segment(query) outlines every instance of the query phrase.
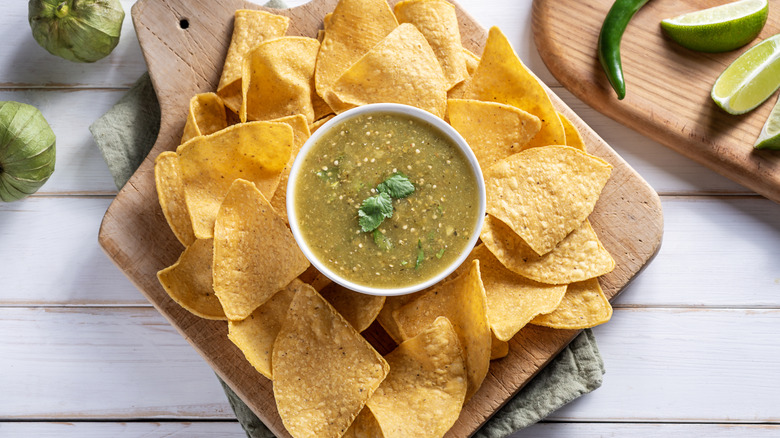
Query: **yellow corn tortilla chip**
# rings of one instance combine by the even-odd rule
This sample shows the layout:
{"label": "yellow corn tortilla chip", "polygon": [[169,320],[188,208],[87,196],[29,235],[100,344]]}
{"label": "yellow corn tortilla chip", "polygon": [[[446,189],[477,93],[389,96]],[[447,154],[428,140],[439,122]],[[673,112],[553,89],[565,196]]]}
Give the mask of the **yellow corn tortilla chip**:
{"label": "yellow corn tortilla chip", "polygon": [[566,285],[552,285],[540,283],[526,278],[507,269],[490,251],[487,246],[483,244],[475,248],[457,272],[464,272],[470,265],[472,260],[479,260],[481,277],[486,292],[488,321],[495,337],[502,341],[508,341],[529,322],[537,315],[551,312],[558,307],[566,291]]}
{"label": "yellow corn tortilla chip", "polygon": [[471,79],[470,79],[476,70],[480,60],[480,58],[472,52],[467,49],[463,48],[464,57],[466,62],[466,67],[468,75],[466,79],[452,87],[448,91],[448,99],[463,99],[465,95],[465,90]]}
{"label": "yellow corn tortilla chip", "polygon": [[493,334],[491,341],[491,355],[490,359],[495,360],[500,359],[507,356],[509,352],[509,345],[508,341],[502,341],[498,339]]}
{"label": "yellow corn tortilla chip", "polygon": [[543,255],[550,251],[572,231],[582,223],[592,211],[611,173],[612,166],[604,160],[567,146],[547,146],[524,150],[497,163],[484,171],[487,200],[487,213],[501,220],[525,240],[537,254]]}
{"label": "yellow corn tortilla chip", "polygon": [[274,394],[279,414],[287,430],[295,437],[329,438],[342,436],[388,373],[389,366],[379,353],[321,296],[312,288],[307,285],[295,294],[273,347],[272,366]]}
{"label": "yellow corn tortilla chip", "polygon": [[214,93],[201,93],[192,97],[190,101],[189,110],[181,141],[183,143],[197,136],[211,134],[227,127],[227,122],[226,111],[222,99]]}
{"label": "yellow corn tortilla chip", "polygon": [[386,357],[391,371],[367,403],[386,438],[435,438],[442,437],[458,418],[465,398],[467,387],[467,376],[463,349],[453,326],[447,318],[439,317],[416,336],[405,341]]}
{"label": "yellow corn tortilla chip", "polygon": [[266,377],[272,380],[272,371],[271,362],[273,345],[291,302],[296,293],[306,284],[296,278],[289,284],[277,292],[262,305],[257,308],[245,320],[228,322],[228,338],[241,350],[248,361],[255,369]]}
{"label": "yellow corn tortilla chip", "polygon": [[342,438],[384,438],[382,431],[372,411],[365,405]]}
{"label": "yellow corn tortilla chip", "polygon": [[461,39],[458,22],[454,5],[444,0],[404,0],[395,5],[394,10],[398,23],[409,23],[415,26],[424,36],[435,53],[443,72],[445,80],[445,89],[448,90],[468,77],[465,55],[461,43]]}
{"label": "yellow corn tortilla chip", "polygon": [[316,39],[301,37],[282,37],[265,41],[254,47],[247,55],[243,65],[242,89],[243,98],[240,111],[242,121],[251,120],[269,120],[299,114],[303,114],[309,124],[315,121],[313,98],[316,94],[313,87],[314,81],[313,77],[316,58],[320,45]]}
{"label": "yellow corn tortilla chip", "polygon": [[448,102],[448,112],[450,124],[460,133],[469,145],[477,158],[481,168],[486,169],[498,161],[522,150],[529,141],[539,130],[541,123],[537,117],[515,107],[498,103],[473,100],[451,99]]}
{"label": "yellow corn tortilla chip", "polygon": [[270,201],[275,210],[287,224],[288,220],[286,206],[286,201],[287,187],[290,171],[298,152],[306,141],[311,136],[306,118],[302,114],[271,120],[272,122],[289,124],[293,131],[293,140],[290,158],[280,176],[278,187]]}
{"label": "yellow corn tortilla chip", "polygon": [[290,18],[258,10],[237,10],[235,14],[234,25],[231,42],[228,49],[223,69],[217,89],[217,93],[223,100],[226,106],[238,114],[241,104],[242,85],[241,80],[244,58],[251,49],[265,40],[283,36],[287,30]]}
{"label": "yellow corn tortilla chip", "polygon": [[340,111],[326,97],[327,92],[346,70],[398,26],[395,16],[385,0],[340,0],[331,15],[326,15],[324,21],[325,33],[317,59],[315,70],[315,83],[317,93],[326,100],[334,110]]}
{"label": "yellow corn tortilla chip", "polygon": [[558,115],[563,125],[565,133],[565,145],[587,152],[586,149],[585,143],[576,127],[572,124],[564,114],[558,112]]}
{"label": "yellow corn tortilla chip", "polygon": [[368,328],[376,318],[385,303],[385,297],[365,294],[352,291],[336,283],[331,283],[323,288],[320,292],[323,297],[354,327],[356,331],[361,332]]}
{"label": "yellow corn tortilla chip", "polygon": [[573,283],[569,285],[566,294],[559,307],[553,312],[538,316],[531,321],[532,324],[559,329],[580,329],[592,327],[609,321],[613,311],[611,305],[600,287],[598,279],[593,278],[582,282]]}
{"label": "yellow corn tortilla chip", "polygon": [[164,215],[173,233],[184,246],[188,246],[196,240],[189,211],[185,199],[185,190],[180,168],[178,154],[172,151],[167,151],[158,155],[155,161],[155,178],[158,200]]}
{"label": "yellow corn tortilla chip", "polygon": [[398,326],[393,316],[394,311],[412,301],[424,293],[423,291],[410,294],[393,296],[386,297],[386,301],[377,318],[377,320],[388,335],[394,340],[396,344],[400,344],[404,339],[399,331]]}
{"label": "yellow corn tortilla chip", "polygon": [[564,285],[600,276],[612,271],[615,266],[614,260],[599,240],[588,220],[572,232],[551,251],[541,257],[528,246],[522,238],[515,233],[505,224],[491,215],[484,220],[481,236],[482,241],[506,268],[522,276],[542,283]]}
{"label": "yellow corn tortilla chip", "polygon": [[332,119],[336,115],[329,115],[327,116],[322,118],[318,120],[311,124],[310,123],[309,129],[312,134],[323,125],[328,121]]}
{"label": "yellow corn tortilla chip", "polygon": [[191,218],[195,236],[199,238],[213,238],[214,219],[224,197],[234,180],[240,178],[254,182],[267,199],[272,197],[279,183],[280,176],[289,159],[293,142],[293,132],[289,125],[281,123],[265,122],[252,122],[243,124],[235,125],[211,135],[196,137],[178,148],[179,160],[185,191],[185,199]]}
{"label": "yellow corn tortilla chip", "polygon": [[414,300],[394,311],[393,314],[402,337],[406,339],[412,338],[424,330],[439,316],[446,316],[452,323],[465,352],[468,381],[467,400],[475,393],[486,376],[489,365],[491,346],[491,333],[487,315],[486,293],[480,278],[479,262],[475,259],[466,272],[451,281],[436,285]]}
{"label": "yellow corn tortilla chip", "polygon": [[496,27],[491,27],[484,51],[477,69],[466,88],[464,98],[497,102],[514,106],[539,117],[542,124],[539,132],[531,141],[527,147],[564,144],[565,136],[563,127],[550,98],[541,82],[532,72],[525,67],[514,51],[503,33]]}
{"label": "yellow corn tortilla chip", "polygon": [[337,113],[353,107],[373,103],[399,103],[417,107],[443,118],[446,110],[446,91],[443,73],[433,51],[419,30],[411,24],[405,23],[399,26],[355,63],[339,77],[323,97]]}
{"label": "yellow corn tortilla chip", "polygon": [[469,50],[463,47],[464,56],[466,63],[467,72],[469,76],[473,75],[476,70],[478,66],[481,58]]}
{"label": "yellow corn tortilla chip", "polygon": [[170,297],[185,309],[200,317],[213,320],[223,320],[227,319],[219,301],[213,290],[212,281],[212,269],[213,239],[201,239],[195,241],[185,249],[175,264],[158,272],[157,277],[163,287]]}
{"label": "yellow corn tortilla chip", "polygon": [[232,320],[242,320],[307,269],[310,264],[298,247],[292,234],[283,221],[274,211],[270,204],[253,183],[242,179],[236,179],[223,201],[216,219],[214,234],[214,289],[228,318]]}
{"label": "yellow corn tortilla chip", "polygon": [[304,272],[298,278],[312,287],[319,292],[327,286],[333,282],[329,278],[320,272],[312,265]]}

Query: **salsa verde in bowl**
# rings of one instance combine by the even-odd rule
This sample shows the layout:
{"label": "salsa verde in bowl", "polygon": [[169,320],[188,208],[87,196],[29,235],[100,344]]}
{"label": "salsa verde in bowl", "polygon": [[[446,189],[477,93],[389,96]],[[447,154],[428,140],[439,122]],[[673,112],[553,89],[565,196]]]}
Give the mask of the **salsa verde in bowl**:
{"label": "salsa verde in bowl", "polygon": [[426,111],[400,104],[371,104],[346,111],[320,127],[306,142],[294,161],[287,188],[287,211],[291,230],[302,251],[317,269],[332,280],[352,290],[375,295],[401,295],[421,290],[442,280],[462,263],[477,242],[485,213],[485,189],[482,174],[475,156],[463,138],[447,123]]}

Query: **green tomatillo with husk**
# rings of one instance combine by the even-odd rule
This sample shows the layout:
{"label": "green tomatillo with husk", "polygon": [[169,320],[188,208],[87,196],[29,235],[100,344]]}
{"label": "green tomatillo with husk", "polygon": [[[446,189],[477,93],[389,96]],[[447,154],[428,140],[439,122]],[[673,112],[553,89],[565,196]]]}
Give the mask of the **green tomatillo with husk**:
{"label": "green tomatillo with husk", "polygon": [[75,62],[94,62],[108,55],[115,47],[119,40],[123,20],[125,15],[119,0],[29,0],[28,17],[34,39],[50,53]]}
{"label": "green tomatillo with husk", "polygon": [[0,101],[0,200],[4,202],[16,201],[36,192],[48,179],[54,171],[56,154],[55,143],[55,134],[39,110],[28,104],[10,101]]}

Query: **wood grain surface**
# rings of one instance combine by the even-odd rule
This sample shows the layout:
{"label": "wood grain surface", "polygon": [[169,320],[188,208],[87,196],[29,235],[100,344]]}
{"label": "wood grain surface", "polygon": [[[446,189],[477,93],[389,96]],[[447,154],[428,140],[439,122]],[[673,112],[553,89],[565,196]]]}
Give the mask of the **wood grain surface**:
{"label": "wood grain surface", "polygon": [[776,202],[780,202],[780,151],[756,150],[752,147],[777,98],[773,96],[754,111],[740,116],[728,115],[709,98],[712,85],[725,68],[743,52],[763,39],[780,32],[780,14],[771,7],[768,20],[758,39],[741,49],[721,54],[700,53],[686,49],[676,44],[663,33],[659,24],[662,19],[728,2],[705,0],[658,0],[649,2],[635,15],[623,37],[621,51],[626,84],[626,98],[620,102],[609,85],[597,58],[597,41],[602,22],[614,0],[534,0],[532,17],[534,36],[540,55],[551,72],[566,88],[593,108],[651,138]]}
{"label": "wood grain surface", "polygon": [[[226,337],[227,323],[200,319],[184,310],[169,298],[157,281],[156,272],[174,262],[183,249],[169,229],[157,202],[153,173],[154,157],[163,151],[175,149],[183,129],[188,101],[193,94],[213,90],[217,83],[230,38],[234,10],[242,8],[263,8],[240,0],[228,0],[217,3],[206,0],[141,0],[133,8],[132,15],[140,43],[162,110],[160,135],[152,151],[106,212],[99,232],[99,242],[111,259],[253,410],[279,436],[288,436],[277,413],[270,381],[255,371]],[[602,278],[602,288],[613,299],[638,273],[659,249],[663,230],[663,221],[659,198],[646,182],[556,96],[550,92],[556,107],[579,127],[590,151],[614,165],[613,173],[591,218],[592,224],[617,263],[616,270]],[[464,408],[459,419],[447,436],[468,437],[512,396],[576,335],[577,331],[564,331],[528,326],[511,341],[509,357],[491,363],[490,371],[482,387]],[[315,36],[325,13],[332,10],[338,0],[315,0],[305,5],[277,12],[292,18],[288,35]],[[464,46],[480,54],[487,32],[471,17],[458,6]],[[366,336],[380,344],[387,340],[375,326]],[[189,26],[182,30],[180,20],[187,20]]]}

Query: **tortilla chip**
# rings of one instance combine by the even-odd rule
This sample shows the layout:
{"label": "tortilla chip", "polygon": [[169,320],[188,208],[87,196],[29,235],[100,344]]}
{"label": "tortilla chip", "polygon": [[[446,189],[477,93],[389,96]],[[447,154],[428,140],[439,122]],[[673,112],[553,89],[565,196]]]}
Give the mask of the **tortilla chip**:
{"label": "tortilla chip", "polygon": [[464,56],[466,63],[467,72],[469,76],[473,75],[475,73],[480,61],[480,57],[475,54],[469,50],[463,47]]}
{"label": "tortilla chip", "polygon": [[464,57],[466,62],[466,66],[468,77],[448,90],[448,99],[463,99],[465,95],[465,90],[471,79],[470,79],[476,70],[480,60],[480,58],[472,52],[467,49],[463,48]]}
{"label": "tortilla chip", "polygon": [[417,107],[443,118],[446,110],[446,91],[443,73],[434,53],[419,30],[411,24],[406,23],[400,25],[356,62],[336,81],[323,97],[337,113],[361,105],[373,103],[399,103]]}
{"label": "tortilla chip", "polygon": [[522,276],[542,283],[564,285],[600,276],[612,271],[615,266],[614,260],[599,240],[588,220],[572,232],[551,251],[541,257],[534,251],[515,233],[506,224],[489,215],[484,221],[481,236],[482,241],[506,268]]}
{"label": "tortilla chip", "polygon": [[465,352],[468,380],[467,400],[475,393],[486,376],[489,365],[491,345],[491,335],[487,314],[486,294],[480,276],[479,262],[475,260],[466,272],[451,281],[435,285],[413,301],[395,310],[393,314],[401,335],[405,339],[409,339],[417,335],[429,326],[439,316],[446,316],[452,323]]}
{"label": "tortilla chip", "polygon": [[491,355],[490,359],[495,360],[500,359],[507,356],[509,352],[509,345],[508,341],[502,341],[498,339],[493,334],[491,341]]}
{"label": "tortilla chip", "polygon": [[306,284],[296,278],[285,287],[277,292],[262,305],[257,308],[245,320],[228,322],[228,338],[241,350],[248,361],[255,369],[266,377],[272,380],[272,372],[271,361],[273,345],[291,302],[296,293],[300,291]]}
{"label": "tortilla chip", "polygon": [[223,320],[227,319],[219,301],[213,290],[212,281],[212,267],[213,239],[201,239],[195,241],[185,249],[175,264],[158,272],[157,277],[164,289],[173,300],[190,312],[202,318],[214,320]]}
{"label": "tortilla chip", "polygon": [[[324,98],[335,82],[347,69],[396,28],[398,24],[392,11],[385,0],[340,0],[331,15],[324,18],[325,34],[317,59],[315,70],[315,83],[317,93]],[[340,110],[325,98],[334,110]]]}
{"label": "tortilla chip", "polygon": [[461,273],[469,268],[472,260],[479,259],[481,278],[486,291],[487,305],[487,314],[492,332],[497,339],[503,341],[508,341],[529,322],[537,315],[550,312],[557,308],[566,292],[566,285],[549,285],[530,280],[507,269],[490,251],[487,246],[483,244],[475,248],[464,263],[456,272]]}
{"label": "tortilla chip", "polygon": [[272,197],[279,183],[280,176],[289,159],[293,141],[293,133],[291,127],[283,123],[261,122],[252,122],[232,126],[212,135],[196,137],[178,148],[179,160],[185,192],[185,199],[191,218],[195,236],[199,238],[208,238],[213,237],[214,220],[222,200],[235,179],[242,178],[254,182],[267,199]]}
{"label": "tortilla chip", "polygon": [[289,116],[273,120],[271,122],[283,123],[287,124],[293,129],[293,142],[289,161],[281,173],[278,188],[270,200],[271,204],[276,212],[287,224],[288,220],[286,205],[287,186],[291,169],[298,152],[311,135],[306,118],[299,114],[294,116]]}
{"label": "tortilla chip", "polygon": [[424,36],[435,53],[443,72],[445,80],[445,89],[448,90],[468,77],[465,55],[462,48],[459,26],[454,5],[444,0],[405,0],[395,4],[394,10],[398,23],[409,23],[415,26]]}
{"label": "tortilla chip", "polygon": [[471,78],[465,92],[465,98],[488,101],[493,101],[514,106],[539,117],[542,124],[539,132],[531,141],[527,147],[565,144],[565,136],[563,127],[550,98],[540,80],[524,66],[501,31],[496,27],[491,27],[484,51],[477,70]]}
{"label": "tortilla chip", "polygon": [[412,301],[423,294],[425,292],[417,292],[411,294],[392,296],[386,297],[386,301],[377,318],[377,320],[382,327],[393,340],[399,345],[404,339],[401,335],[393,315],[394,311]]}
{"label": "tortilla chip", "polygon": [[253,183],[238,178],[231,186],[219,210],[214,231],[214,289],[229,319],[242,320],[307,269],[310,264],[297,245],[292,234],[283,221],[274,211],[270,204]]}
{"label": "tortilla chip", "polygon": [[202,135],[208,135],[228,127],[225,108],[222,99],[214,93],[201,93],[192,97],[190,101],[188,116],[185,124],[181,144],[195,137]]}
{"label": "tortilla chip", "polygon": [[538,316],[531,321],[532,324],[559,329],[582,329],[592,327],[609,321],[613,311],[611,305],[600,287],[598,279],[593,278],[585,281],[570,284],[564,297],[559,307],[551,313]]}
{"label": "tortilla chip", "polygon": [[327,116],[322,118],[309,125],[309,129],[312,134],[323,125],[333,118],[336,115],[329,115]]}
{"label": "tortilla chip", "polygon": [[257,10],[237,10],[235,14],[234,27],[231,41],[227,54],[216,93],[224,100],[226,106],[237,114],[241,105],[242,86],[241,81],[244,58],[255,46],[266,40],[283,36],[286,32],[289,24],[289,18],[287,17]]}
{"label": "tortilla chip", "polygon": [[384,438],[382,431],[372,411],[365,405],[342,438]]}
{"label": "tortilla chip", "polygon": [[487,212],[507,224],[540,256],[550,251],[573,230],[579,227],[592,211],[610,175],[612,166],[604,160],[567,146],[548,146],[524,150],[501,161],[484,171],[487,200]]}
{"label": "tortilla chip", "polygon": [[336,283],[331,283],[320,291],[321,295],[354,327],[356,331],[361,332],[368,328],[376,318],[385,303],[385,297],[365,294],[352,291]]}
{"label": "tortilla chip", "polygon": [[185,190],[180,168],[178,154],[172,151],[167,151],[158,155],[155,161],[155,177],[158,200],[164,215],[171,229],[176,237],[186,248],[196,240],[189,211],[185,199]]}
{"label": "tortilla chip", "polygon": [[558,112],[558,115],[563,125],[565,133],[565,145],[587,152],[585,144],[577,128],[568,120],[564,114]]}
{"label": "tortilla chip", "polygon": [[240,111],[242,121],[251,120],[269,120],[299,114],[304,115],[308,123],[314,122],[315,116],[313,105],[313,98],[316,94],[313,87],[313,79],[315,63],[320,44],[315,39],[303,37],[282,37],[262,42],[256,46],[247,54],[243,66],[243,99]]}
{"label": "tortilla chip", "polygon": [[321,296],[311,286],[305,286],[294,296],[273,348],[272,365],[274,394],[279,414],[287,430],[295,437],[341,437],[346,431],[371,396],[390,371],[388,364],[374,348]]}
{"label": "tortilla chip", "polygon": [[502,159],[521,151],[530,140],[539,130],[541,123],[538,118],[524,111],[511,106],[493,102],[487,102],[472,100],[450,99],[448,103],[448,114],[450,123],[464,138],[474,153],[482,169],[486,169]]}
{"label": "tortilla chip", "polygon": [[386,438],[428,437],[433,438],[442,437],[458,418],[465,398],[467,386],[467,375],[463,351],[454,328],[446,317],[438,317],[431,325],[412,338],[404,342],[386,357],[391,371],[367,403]]}

